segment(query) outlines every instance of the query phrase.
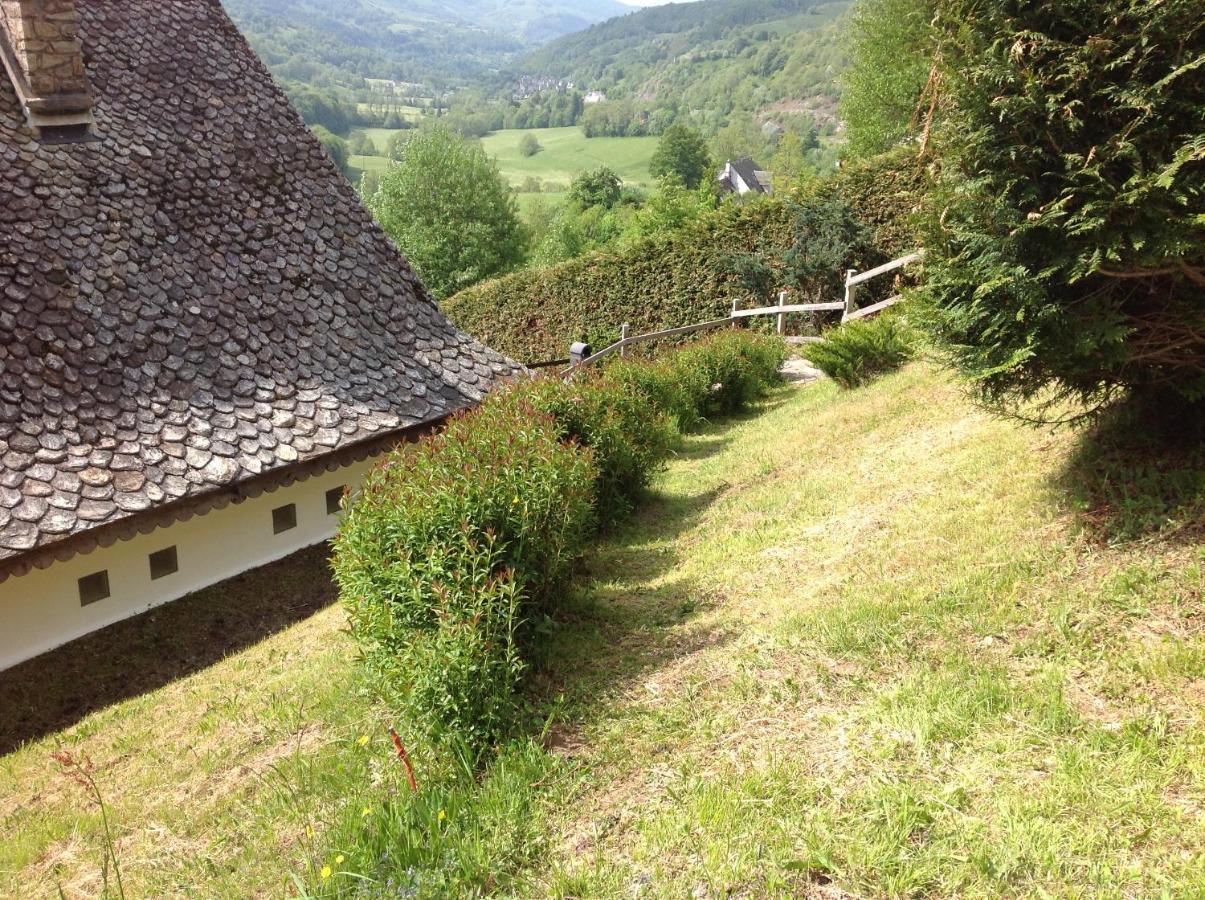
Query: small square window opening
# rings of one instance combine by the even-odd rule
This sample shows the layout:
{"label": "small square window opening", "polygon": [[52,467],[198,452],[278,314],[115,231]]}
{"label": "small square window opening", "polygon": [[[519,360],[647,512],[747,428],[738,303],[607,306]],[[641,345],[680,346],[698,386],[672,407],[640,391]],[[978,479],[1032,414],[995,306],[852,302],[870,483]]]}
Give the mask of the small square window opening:
{"label": "small square window opening", "polygon": [[174,545],[150,554],[149,559],[151,580],[156,580],[178,572],[178,562],[177,549]]}
{"label": "small square window opening", "polygon": [[83,577],[78,580],[79,593],[81,606],[85,606],[110,597],[110,589],[107,569]]}
{"label": "small square window opening", "polygon": [[328,490],[325,495],[326,501],[326,510],[328,515],[338,514],[342,509],[342,502],[346,490],[346,486],[341,486]]}
{"label": "small square window opening", "polygon": [[279,534],[285,531],[295,528],[297,524],[296,504],[288,504],[283,506],[273,509],[272,513],[273,529],[274,534]]}

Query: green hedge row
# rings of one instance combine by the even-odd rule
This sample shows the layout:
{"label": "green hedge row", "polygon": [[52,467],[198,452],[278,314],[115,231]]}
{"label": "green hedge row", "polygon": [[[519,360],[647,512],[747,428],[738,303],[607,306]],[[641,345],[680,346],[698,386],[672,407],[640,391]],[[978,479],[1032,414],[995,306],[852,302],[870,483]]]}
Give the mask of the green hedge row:
{"label": "green hedge row", "polygon": [[[730,203],[675,232],[652,236],[618,250],[594,253],[550,268],[527,270],[469,288],[444,301],[443,309],[456,324],[488,345],[525,363],[564,357],[572,340],[585,340],[599,348],[616,340],[625,321],[638,333],[702,321],[727,315],[735,298],[747,305],[749,292],[732,268],[733,254],[759,254],[771,261],[793,244],[795,208],[789,200],[769,199],[749,204]],[[838,197],[847,203],[856,218],[872,229],[872,248],[846,264],[863,270],[916,247],[908,220],[921,194],[922,174],[909,155],[896,154],[848,166],[836,175],[817,183],[795,201]]]}
{"label": "green hedge row", "polygon": [[786,350],[778,339],[727,329],[658,361],[617,361],[600,372],[566,385],[558,380],[526,381],[493,395],[474,410],[455,416],[441,433],[395,449],[371,473],[344,518],[335,546],[334,570],[352,630],[373,681],[388,705],[400,714],[408,738],[420,738],[420,746],[452,745],[475,759],[514,724],[518,710],[516,690],[538,631],[531,626],[554,605],[574,562],[593,533],[628,513],[668,454],[677,428],[713,413],[735,411],[763,394],[775,380]]}

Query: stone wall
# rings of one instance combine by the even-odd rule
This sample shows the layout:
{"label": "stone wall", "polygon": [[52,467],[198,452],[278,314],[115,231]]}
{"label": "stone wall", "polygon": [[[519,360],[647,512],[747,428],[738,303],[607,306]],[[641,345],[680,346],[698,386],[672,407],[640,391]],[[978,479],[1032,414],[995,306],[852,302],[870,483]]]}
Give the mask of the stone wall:
{"label": "stone wall", "polygon": [[31,107],[39,106],[50,112],[88,107],[89,84],[84,66],[79,38],[79,19],[74,0],[0,0],[0,20],[5,30],[8,45],[26,81],[26,85],[19,85]]}

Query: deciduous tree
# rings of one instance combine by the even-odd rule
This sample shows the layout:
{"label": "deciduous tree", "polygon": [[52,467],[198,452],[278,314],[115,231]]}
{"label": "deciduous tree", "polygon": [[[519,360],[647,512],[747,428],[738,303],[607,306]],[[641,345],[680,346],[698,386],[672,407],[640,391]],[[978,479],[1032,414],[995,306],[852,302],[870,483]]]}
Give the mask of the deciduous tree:
{"label": "deciduous tree", "polygon": [[380,176],[379,187],[365,200],[376,218],[398,245],[435,297],[440,298],[513,267],[522,260],[525,244],[513,194],[500,175],[496,164],[475,141],[470,143],[445,124],[432,124],[414,133],[399,150],[398,161]]}

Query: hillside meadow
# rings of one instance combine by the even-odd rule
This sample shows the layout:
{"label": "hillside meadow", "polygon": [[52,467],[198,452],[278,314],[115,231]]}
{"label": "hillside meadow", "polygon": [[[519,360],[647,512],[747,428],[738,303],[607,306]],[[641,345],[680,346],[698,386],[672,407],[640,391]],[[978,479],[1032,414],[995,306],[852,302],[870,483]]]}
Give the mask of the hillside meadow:
{"label": "hillside meadow", "polygon": [[[1169,505],[1148,471],[1101,470],[1083,435],[1043,431],[991,416],[974,406],[947,374],[922,361],[865,388],[842,392],[832,381],[779,389],[754,413],[713,423],[686,441],[633,521],[590,549],[550,628],[548,656],[528,689],[535,714],[546,724],[517,767],[489,769],[474,805],[440,814],[439,865],[465,892],[542,896],[1197,896],[1205,882],[1205,653],[1205,575],[1200,501]],[[306,617],[221,659],[53,731],[0,758],[0,895],[76,898],[101,894],[105,831],[99,811],[50,756],[58,749],[92,757],[129,896],[348,895],[367,888],[339,840],[384,795],[408,796],[383,712],[365,694],[341,608],[332,605],[319,550],[158,611],[163,637],[145,619],[124,633],[122,665],[145,667],[190,635],[213,634],[251,609],[301,605]],[[39,689],[62,693],[74,664],[61,660]],[[1105,480],[1119,502],[1101,504],[1097,490]],[[1142,528],[1118,527],[1140,511]]]}
{"label": "hillside meadow", "polygon": [[[497,131],[482,137],[482,144],[489,155],[496,158],[502,176],[513,188],[521,188],[527,178],[536,178],[561,189],[545,196],[559,195],[579,172],[605,166],[611,167],[627,185],[648,187],[654,182],[648,168],[658,139],[654,137],[604,137],[586,138],[578,126],[573,127]],[[389,140],[399,129],[359,128],[374,142],[378,156],[350,156],[350,166],[359,171],[384,171],[389,164],[384,154]],[[527,158],[518,149],[523,135],[533,135],[543,149]]]}

